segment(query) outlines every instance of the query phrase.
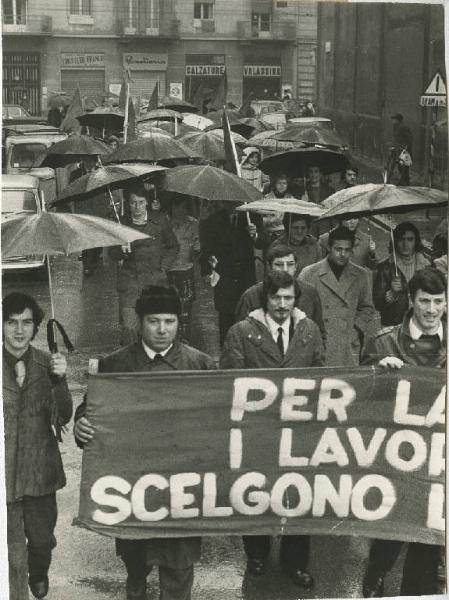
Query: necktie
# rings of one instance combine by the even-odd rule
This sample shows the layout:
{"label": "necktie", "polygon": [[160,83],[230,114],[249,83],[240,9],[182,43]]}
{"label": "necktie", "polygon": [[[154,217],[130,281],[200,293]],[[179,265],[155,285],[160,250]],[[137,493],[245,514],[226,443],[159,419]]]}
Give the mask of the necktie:
{"label": "necktie", "polygon": [[153,359],[153,363],[157,363],[162,362],[163,358],[161,354],[157,353],[156,353]]}
{"label": "necktie", "polygon": [[282,356],[284,356],[284,346],[283,335],[283,331],[282,327],[279,327],[278,330],[278,335],[276,343],[279,349]]}
{"label": "necktie", "polygon": [[14,367],[15,374],[16,376],[16,380],[19,386],[20,387],[24,386],[23,385],[26,374],[26,370],[25,363],[23,360],[18,360],[20,361],[17,361]]}

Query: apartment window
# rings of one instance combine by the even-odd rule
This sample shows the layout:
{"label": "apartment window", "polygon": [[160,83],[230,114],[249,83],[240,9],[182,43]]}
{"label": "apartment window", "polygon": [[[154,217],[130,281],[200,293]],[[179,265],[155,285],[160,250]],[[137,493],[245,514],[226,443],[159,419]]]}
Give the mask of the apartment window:
{"label": "apartment window", "polygon": [[4,24],[19,25],[26,24],[27,10],[27,0],[3,0],[3,20]]}
{"label": "apartment window", "polygon": [[254,32],[270,32],[271,28],[271,15],[266,13],[252,13],[252,27]]}
{"label": "apartment window", "polygon": [[194,2],[194,19],[209,20],[213,19],[213,4],[204,2]]}
{"label": "apartment window", "polygon": [[92,16],[92,0],[70,0],[70,15],[77,15]]}

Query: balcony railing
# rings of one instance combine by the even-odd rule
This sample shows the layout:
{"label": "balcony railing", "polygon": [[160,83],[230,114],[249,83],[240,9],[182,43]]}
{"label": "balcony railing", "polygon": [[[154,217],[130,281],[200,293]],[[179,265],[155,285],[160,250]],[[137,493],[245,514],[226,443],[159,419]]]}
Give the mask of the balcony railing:
{"label": "balcony railing", "polygon": [[263,30],[252,22],[250,21],[239,21],[237,24],[237,32],[238,38],[244,40],[253,39],[283,41],[292,41],[296,39],[296,23],[293,21],[279,21],[271,23],[269,30]]}
{"label": "balcony railing", "polygon": [[24,14],[20,15],[18,14],[14,15],[5,13],[3,14],[2,33],[12,33],[17,34],[21,33],[29,35],[32,34],[43,35],[52,33],[52,16],[32,16]]}
{"label": "balcony railing", "polygon": [[168,20],[144,19],[143,22],[137,22],[137,19],[123,19],[118,21],[118,34],[124,36],[132,36],[167,37],[179,37],[179,21],[174,19]]}

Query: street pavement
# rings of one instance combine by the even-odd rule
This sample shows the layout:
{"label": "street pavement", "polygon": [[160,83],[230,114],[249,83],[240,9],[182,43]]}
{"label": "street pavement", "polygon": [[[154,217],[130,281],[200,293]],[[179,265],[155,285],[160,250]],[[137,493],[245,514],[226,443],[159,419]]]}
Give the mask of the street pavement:
{"label": "street pavement", "polygon": [[[312,540],[310,570],[316,581],[314,589],[306,593],[292,584],[281,572],[278,565],[279,539],[273,541],[270,570],[262,577],[255,578],[245,574],[246,563],[240,537],[222,536],[204,539],[202,559],[196,568],[193,600],[292,600],[327,597],[338,598],[361,596],[361,583],[366,563],[369,541],[361,537],[315,536]],[[82,452],[76,447],[71,430],[60,447],[67,476],[67,486],[58,493],[59,516],[56,534],[58,545],[55,550],[50,575],[51,587],[47,600],[124,600],[125,569],[115,553],[113,540],[74,526],[73,521],[77,514]],[[88,358],[109,352],[119,346],[118,304],[116,290],[116,267],[105,254],[96,272],[89,278],[83,278],[80,262],[73,258],[53,258],[52,266],[56,316],[64,325],[77,351],[69,357],[69,380],[76,407],[81,400],[86,387]],[[217,321],[210,288],[199,278],[193,317],[193,335],[192,344],[218,359],[219,353]],[[3,279],[3,296],[14,289],[33,294],[43,307],[48,318],[50,311],[48,285],[30,276],[17,278],[9,277]],[[387,232],[372,224],[368,230],[377,243],[379,256],[386,256],[389,238]],[[399,594],[401,559],[387,579],[385,594],[391,596]],[[421,214],[418,226],[427,230],[430,240],[441,215],[433,215],[430,220]],[[157,572],[148,577],[148,600],[156,600],[158,596]],[[46,348],[45,327],[41,327],[35,341],[38,347]]]}

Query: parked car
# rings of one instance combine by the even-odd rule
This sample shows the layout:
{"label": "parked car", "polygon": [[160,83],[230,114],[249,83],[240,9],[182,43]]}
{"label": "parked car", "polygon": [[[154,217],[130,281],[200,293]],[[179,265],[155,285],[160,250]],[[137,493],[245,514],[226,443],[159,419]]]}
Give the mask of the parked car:
{"label": "parked car", "polygon": [[289,112],[285,110],[280,110],[273,112],[265,113],[261,115],[260,120],[268,125],[272,126],[273,128],[278,130],[285,128],[288,122]]}
{"label": "parked car", "polygon": [[[20,214],[40,214],[45,208],[45,200],[41,191],[41,183],[38,177],[30,175],[3,175],[1,179],[1,216],[2,222]],[[45,255],[29,255],[27,256],[18,256],[5,259],[2,257],[2,272],[20,272],[24,270],[33,270],[38,271],[39,275],[45,275]]]}
{"label": "parked car", "polygon": [[46,122],[42,117],[32,116],[26,109],[19,105],[13,104],[2,104],[2,116],[3,126],[10,124],[19,123],[44,123]]}
{"label": "parked car", "polygon": [[250,104],[251,108],[254,110],[256,118],[260,118],[264,115],[269,113],[273,113],[279,111],[284,110],[284,106],[283,102],[275,100],[253,100]]}

